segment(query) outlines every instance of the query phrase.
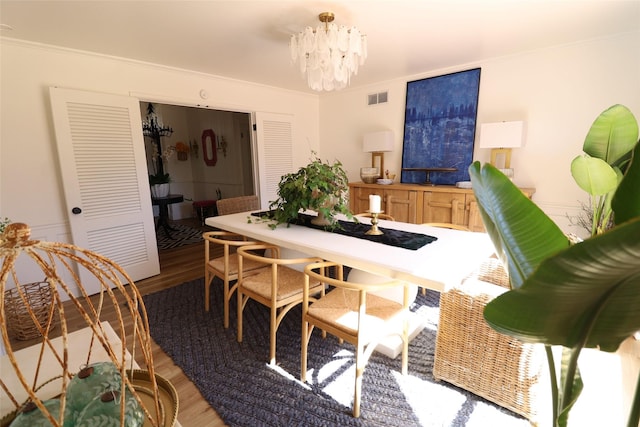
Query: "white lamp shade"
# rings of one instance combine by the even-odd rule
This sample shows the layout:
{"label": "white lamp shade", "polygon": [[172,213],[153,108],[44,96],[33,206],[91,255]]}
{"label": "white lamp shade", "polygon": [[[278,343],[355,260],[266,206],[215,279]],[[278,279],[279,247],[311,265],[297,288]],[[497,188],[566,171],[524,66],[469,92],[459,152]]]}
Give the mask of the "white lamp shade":
{"label": "white lamp shade", "polygon": [[521,147],[523,143],[524,121],[512,121],[510,122],[484,123],[481,125],[480,138],[480,148],[514,148]]}
{"label": "white lamp shade", "polygon": [[363,138],[363,152],[384,152],[393,151],[394,147],[394,133],[390,130],[381,131],[366,133]]}

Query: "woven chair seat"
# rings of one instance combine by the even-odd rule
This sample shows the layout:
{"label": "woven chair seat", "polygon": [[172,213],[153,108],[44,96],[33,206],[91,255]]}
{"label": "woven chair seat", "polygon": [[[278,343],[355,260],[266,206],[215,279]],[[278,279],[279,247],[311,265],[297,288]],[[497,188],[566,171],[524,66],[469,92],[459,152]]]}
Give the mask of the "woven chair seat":
{"label": "woven chair seat", "polygon": [[[238,257],[236,253],[229,255],[228,266],[229,264],[228,273],[231,277],[238,274]],[[220,272],[224,272],[224,257],[218,257],[208,262],[209,266],[215,270]],[[243,267],[246,273],[259,268],[264,267],[264,265],[250,260],[245,260]]]}
{"label": "woven chair seat", "polygon": [[[357,291],[337,288],[309,307],[308,316],[315,319],[332,324],[337,328],[348,334],[356,335],[358,331],[358,318],[359,296]],[[387,328],[398,330],[401,328],[403,308],[402,304],[371,294],[367,294],[366,309],[366,315],[361,327],[360,338],[365,344],[379,336],[381,331]],[[396,316],[397,323],[391,321]]]}
{"label": "woven chair seat", "polygon": [[[304,283],[305,277],[304,273],[285,266],[280,266],[278,269],[278,283],[276,295],[276,301],[282,301],[297,296],[301,302],[302,296],[302,288],[301,284]],[[245,292],[251,291],[267,300],[271,298],[271,284],[272,272],[271,268],[264,268],[261,271],[248,277],[244,280],[242,285]],[[316,280],[311,283],[311,292],[314,293],[321,291],[321,286],[320,282]],[[265,264],[254,262],[260,267],[264,267]],[[244,260],[245,265],[252,260]]]}

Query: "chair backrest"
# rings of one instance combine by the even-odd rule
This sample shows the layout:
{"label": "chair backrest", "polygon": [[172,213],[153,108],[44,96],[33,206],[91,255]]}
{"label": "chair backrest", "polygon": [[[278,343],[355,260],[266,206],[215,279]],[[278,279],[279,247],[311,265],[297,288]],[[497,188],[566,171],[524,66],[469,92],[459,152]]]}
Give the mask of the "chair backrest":
{"label": "chair backrest", "polygon": [[[382,213],[378,213],[378,219],[393,221],[395,221],[395,218],[390,215]],[[360,217],[364,217],[371,218],[373,217],[371,213],[365,212],[364,213],[360,213],[355,215],[355,216]]]}
{"label": "chair backrest", "polygon": [[253,195],[249,196],[244,196],[222,199],[218,200],[216,204],[218,215],[224,215],[249,211],[254,211],[260,209],[259,199],[257,195]]}
{"label": "chair backrest", "polygon": [[461,225],[449,223],[442,223],[435,222],[431,223],[424,223],[420,225],[422,225],[435,227],[452,229],[464,231],[471,231],[468,227]]}
{"label": "chair backrest", "polygon": [[[283,265],[291,268],[297,266],[295,265],[314,263],[322,261],[320,258],[308,256],[298,252],[299,257],[293,258],[281,258],[280,248],[279,246],[266,243],[256,243],[258,244],[244,245],[238,248],[238,255],[248,259],[266,264],[277,265]],[[300,271],[304,271],[304,266],[301,268],[292,268]]]}

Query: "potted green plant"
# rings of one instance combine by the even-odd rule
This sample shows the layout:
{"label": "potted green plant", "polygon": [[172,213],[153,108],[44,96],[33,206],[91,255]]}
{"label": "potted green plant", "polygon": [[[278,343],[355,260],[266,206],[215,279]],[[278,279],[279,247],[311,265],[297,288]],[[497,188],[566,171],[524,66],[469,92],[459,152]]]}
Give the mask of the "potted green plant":
{"label": "potted green plant", "polygon": [[629,164],[631,152],[636,142],[638,134],[638,124],[632,112],[625,106],[616,104],[601,113],[593,123],[585,139],[583,146],[583,154],[575,158],[571,164],[571,173],[578,186],[588,193],[590,198],[590,205],[584,207],[586,218],[578,217],[578,223],[588,230],[592,236],[603,232],[612,224],[611,199]]}
{"label": "potted green plant", "polygon": [[[558,226],[505,176],[491,165],[480,166],[478,162],[471,164],[470,171],[474,191],[485,226],[504,265],[508,268],[512,289],[488,303],[483,314],[489,325],[497,331],[530,343],[540,343],[545,346],[551,381],[554,426],[567,426],[570,411],[583,387],[577,362],[582,348],[596,348],[611,352],[640,329],[640,262],[640,145],[637,132],[630,162],[611,200],[613,226],[590,238],[572,245]],[[627,425],[637,427],[640,419],[640,376]],[[559,379],[556,373],[556,364],[551,346],[562,346],[563,352]]]}
{"label": "potted green plant", "polygon": [[297,220],[300,210],[312,210],[319,214],[312,222],[317,225],[325,226],[331,228],[337,226],[336,213],[343,213],[349,218],[353,218],[348,206],[348,178],[341,162],[336,160],[332,163],[324,162],[313,153],[310,163],[294,172],[282,176],[278,186],[278,198],[270,203],[270,218],[274,221],[271,228],[275,228],[278,224],[287,223]]}

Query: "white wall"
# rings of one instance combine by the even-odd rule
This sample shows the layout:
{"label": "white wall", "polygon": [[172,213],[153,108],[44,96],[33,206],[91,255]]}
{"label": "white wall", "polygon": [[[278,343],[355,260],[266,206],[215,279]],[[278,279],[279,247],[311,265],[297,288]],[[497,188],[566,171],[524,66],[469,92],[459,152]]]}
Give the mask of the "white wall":
{"label": "white wall", "polygon": [[[640,32],[635,32],[608,38],[525,53],[406,77],[358,89],[351,89],[319,96],[298,93],[197,73],[79,52],[35,45],[0,37],[0,216],[28,223],[35,229],[46,230],[47,238],[60,240],[67,232],[67,214],[64,206],[48,97],[48,86],[58,86],[136,96],[143,100],[248,112],[261,111],[294,114],[294,165],[307,163],[312,149],[326,159],[339,159],[345,164],[351,180],[359,180],[359,168],[370,163],[369,155],[361,151],[361,138],[366,131],[391,128],[395,133],[396,150],[385,155],[385,167],[398,172],[401,165],[405,94],[407,81],[478,67],[482,67],[478,116],[478,123],[522,119],[527,123],[526,146],[513,152],[516,184],[537,188],[533,199],[567,231],[579,231],[569,226],[565,215],[579,212],[578,200],[586,201],[585,194],[576,186],[568,171],[571,160],[580,153],[584,137],[591,123],[602,110],[615,103],[625,104],[640,118]],[[366,106],[367,94],[389,91],[389,103],[374,106]],[[476,149],[475,158],[485,162],[488,158],[487,151]],[[208,99],[202,99],[199,95],[202,88],[208,92]]]}
{"label": "white wall", "polygon": [[[514,182],[520,186],[535,187],[534,201],[566,231],[584,233],[576,227],[570,227],[566,215],[579,213],[579,200],[587,201],[586,195],[578,188],[570,174],[570,161],[582,152],[582,144],[590,125],[600,112],[617,103],[626,105],[640,121],[640,31],[610,38],[551,48],[439,70],[373,85],[363,89],[351,89],[322,96],[320,102],[320,122],[322,151],[323,157],[342,161],[348,171],[350,180],[359,180],[359,167],[371,165],[370,154],[362,152],[362,137],[365,132],[390,128],[395,133],[396,147],[394,152],[385,154],[385,167],[398,173],[401,167],[406,82],[481,66],[481,79],[477,123],[511,120],[525,120],[527,129],[525,147],[513,151],[512,166],[515,170]],[[389,103],[367,107],[367,94],[389,91]],[[489,150],[475,149],[474,159],[484,162],[488,161]],[[366,63],[361,71],[365,72]]]}
{"label": "white wall", "polygon": [[[289,91],[182,70],[173,69],[120,59],[25,43],[0,37],[0,216],[9,218],[15,222],[25,222],[32,227],[34,238],[55,241],[70,241],[67,213],[64,201],[52,122],[48,88],[54,86],[125,95],[133,95],[144,101],[161,102],[180,105],[203,106],[225,110],[250,112],[259,111],[290,114],[294,116],[294,165],[298,166],[306,163],[312,149],[319,152],[319,107],[318,96]],[[203,88],[208,94],[208,99],[202,99],[199,94]]]}

